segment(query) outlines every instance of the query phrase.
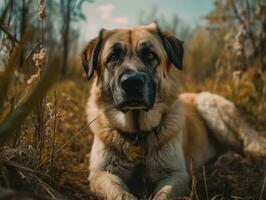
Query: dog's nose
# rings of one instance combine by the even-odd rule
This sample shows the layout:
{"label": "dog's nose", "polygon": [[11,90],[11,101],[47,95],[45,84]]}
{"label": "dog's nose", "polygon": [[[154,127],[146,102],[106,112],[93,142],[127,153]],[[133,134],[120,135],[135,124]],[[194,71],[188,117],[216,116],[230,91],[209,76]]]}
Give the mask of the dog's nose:
{"label": "dog's nose", "polygon": [[127,73],[122,76],[120,82],[122,88],[126,91],[130,91],[134,92],[134,90],[138,90],[143,88],[145,83],[145,75],[141,73]]}

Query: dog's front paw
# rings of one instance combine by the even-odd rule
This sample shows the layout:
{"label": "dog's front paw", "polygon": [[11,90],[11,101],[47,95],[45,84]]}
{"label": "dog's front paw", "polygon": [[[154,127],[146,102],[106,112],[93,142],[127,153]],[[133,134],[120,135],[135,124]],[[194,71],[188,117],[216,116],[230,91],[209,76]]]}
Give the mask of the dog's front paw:
{"label": "dog's front paw", "polygon": [[152,199],[153,200],[166,200],[170,199],[167,194],[167,192],[159,192],[159,193],[155,195]]}
{"label": "dog's front paw", "polygon": [[123,193],[122,195],[118,195],[120,196],[115,199],[122,200],[136,200],[138,199],[131,194],[129,193]]}

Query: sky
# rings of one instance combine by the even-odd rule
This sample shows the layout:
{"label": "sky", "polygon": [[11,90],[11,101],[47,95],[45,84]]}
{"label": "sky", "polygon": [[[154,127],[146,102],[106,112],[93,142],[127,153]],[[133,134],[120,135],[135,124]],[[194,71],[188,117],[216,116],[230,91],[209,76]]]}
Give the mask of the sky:
{"label": "sky", "polygon": [[139,23],[142,11],[147,13],[143,16],[150,14],[152,9],[157,8],[158,16],[164,15],[165,19],[171,19],[174,14],[177,14],[182,21],[187,24],[192,28],[199,24],[205,23],[203,17],[207,15],[214,7],[213,0],[94,0],[94,3],[83,3],[82,10],[86,17],[86,21],[82,21],[79,27],[81,32],[81,40],[87,41],[97,36],[100,29],[103,28],[115,28],[122,27],[135,26]]}

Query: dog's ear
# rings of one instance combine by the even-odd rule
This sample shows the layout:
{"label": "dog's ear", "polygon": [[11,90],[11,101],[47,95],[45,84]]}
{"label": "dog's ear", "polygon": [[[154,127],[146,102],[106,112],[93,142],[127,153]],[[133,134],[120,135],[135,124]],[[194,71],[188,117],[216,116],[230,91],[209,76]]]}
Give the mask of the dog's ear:
{"label": "dog's ear", "polygon": [[87,46],[83,51],[81,56],[82,64],[86,74],[87,79],[90,80],[93,75],[95,69],[97,68],[99,55],[102,47],[104,29],[103,28],[100,32],[99,36],[91,40]]}
{"label": "dog's ear", "polygon": [[183,55],[184,53],[183,42],[178,39],[168,32],[161,32],[161,31],[157,25],[157,31],[165,49],[170,60],[178,69],[182,70],[183,68]]}

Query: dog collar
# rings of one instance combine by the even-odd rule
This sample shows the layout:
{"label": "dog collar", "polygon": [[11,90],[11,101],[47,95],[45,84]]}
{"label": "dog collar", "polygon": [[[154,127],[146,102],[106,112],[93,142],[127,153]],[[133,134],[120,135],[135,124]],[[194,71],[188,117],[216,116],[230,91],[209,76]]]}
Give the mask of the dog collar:
{"label": "dog collar", "polygon": [[116,128],[117,132],[129,145],[127,152],[131,159],[135,160],[135,159],[139,158],[144,157],[146,151],[145,145],[144,147],[146,139],[152,135],[157,136],[158,135],[160,131],[159,131],[163,123],[165,116],[165,114],[162,114],[161,120],[157,126],[150,129],[151,130],[132,132],[127,132]]}
{"label": "dog collar", "polygon": [[158,130],[160,125],[158,125],[158,126],[151,129],[151,130],[146,131],[142,131],[131,133],[133,132],[128,132],[117,129],[116,129],[120,136],[122,136],[125,141],[129,143],[129,145],[127,149],[127,153],[131,159],[135,160],[135,159],[139,158],[143,158],[145,155],[145,149],[143,146],[143,145],[149,136],[153,134],[156,135],[157,135],[159,131]]}

